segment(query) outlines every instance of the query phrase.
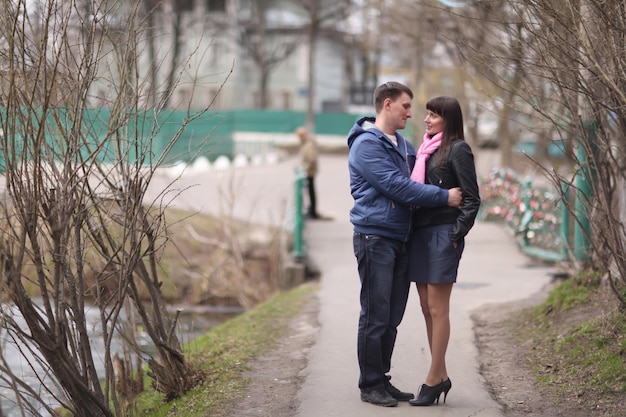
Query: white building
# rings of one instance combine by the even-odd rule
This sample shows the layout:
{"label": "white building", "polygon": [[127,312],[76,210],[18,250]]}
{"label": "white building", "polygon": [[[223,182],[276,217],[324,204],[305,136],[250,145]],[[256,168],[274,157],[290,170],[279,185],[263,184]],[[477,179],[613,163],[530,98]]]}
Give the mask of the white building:
{"label": "white building", "polygon": [[[309,64],[308,28],[310,19],[300,0],[282,0],[265,2],[270,4],[264,14],[265,19],[260,20],[257,12],[260,1],[252,0],[166,0],[162,3],[152,0],[144,0],[145,5],[154,4],[154,12],[143,31],[141,44],[139,72],[146,80],[153,79],[151,62],[157,62],[156,91],[165,92],[174,54],[178,56],[173,73],[176,85],[168,102],[168,107],[200,109],[209,106],[215,110],[247,109],[264,108],[274,110],[307,111]],[[319,33],[313,61],[313,111],[345,111],[350,102],[350,88],[359,63],[351,46],[351,36],[343,30],[344,19],[335,17],[333,22],[326,21]],[[274,56],[284,54],[286,58],[276,60],[267,79],[267,105],[262,107],[260,89],[261,72],[251,55],[258,52],[269,60]],[[106,106],[110,89],[102,84],[94,94],[97,106]],[[337,7],[343,0],[321,0],[322,8]],[[154,51],[155,59],[150,59],[151,46]],[[179,43],[174,42],[177,28]]]}

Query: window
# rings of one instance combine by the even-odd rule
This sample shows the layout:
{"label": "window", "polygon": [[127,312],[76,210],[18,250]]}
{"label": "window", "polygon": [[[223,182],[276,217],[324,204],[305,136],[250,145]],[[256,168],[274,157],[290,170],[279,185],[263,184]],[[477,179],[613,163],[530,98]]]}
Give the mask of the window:
{"label": "window", "polygon": [[193,0],[175,0],[175,4],[177,12],[178,11],[193,11],[194,5]]}
{"label": "window", "polygon": [[207,8],[209,12],[225,12],[226,10],[226,0],[206,0]]}
{"label": "window", "polygon": [[285,110],[290,110],[291,108],[291,93],[288,91],[283,91],[282,94],[282,108]]}
{"label": "window", "polygon": [[218,66],[220,61],[220,56],[221,58],[224,54],[224,49],[220,43],[219,39],[216,39],[212,44],[210,47],[209,56],[209,65],[213,67]]}
{"label": "window", "polygon": [[261,108],[261,97],[259,92],[258,91],[254,91],[252,95],[253,101],[253,108],[257,109],[260,108]]}

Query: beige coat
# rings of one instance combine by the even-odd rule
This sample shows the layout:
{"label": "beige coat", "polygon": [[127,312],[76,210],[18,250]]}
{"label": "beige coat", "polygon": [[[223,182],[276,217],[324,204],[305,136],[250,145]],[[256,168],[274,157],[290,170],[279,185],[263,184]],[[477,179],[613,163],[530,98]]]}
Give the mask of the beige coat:
{"label": "beige coat", "polygon": [[317,146],[313,139],[310,138],[303,142],[300,148],[299,155],[301,163],[301,166],[307,177],[313,177],[317,175],[318,169],[318,153]]}

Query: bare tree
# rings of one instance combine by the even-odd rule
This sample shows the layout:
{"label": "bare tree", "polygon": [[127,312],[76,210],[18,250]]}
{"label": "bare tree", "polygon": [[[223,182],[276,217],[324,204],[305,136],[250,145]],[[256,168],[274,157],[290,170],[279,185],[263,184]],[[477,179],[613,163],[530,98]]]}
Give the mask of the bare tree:
{"label": "bare tree", "polygon": [[[309,131],[314,131],[314,110],[316,68],[315,57],[317,44],[321,34],[325,30],[330,31],[334,34],[341,32],[339,26],[346,18],[352,1],[346,0],[299,0],[300,5],[306,12],[308,22],[306,29],[307,34],[308,56],[307,95],[307,101],[306,124]],[[338,36],[339,40],[343,42],[343,36]]]}
{"label": "bare tree", "polygon": [[[445,5],[459,3],[434,0],[426,0],[417,2],[408,0],[386,0],[386,8],[381,8],[380,15],[376,20],[377,30],[373,33],[380,45],[382,56],[377,59],[386,63],[391,58],[399,64],[395,76],[406,77],[406,82],[412,87],[417,99],[422,102],[435,95],[447,94],[457,96],[464,107],[464,114],[467,121],[466,126],[473,129],[467,137],[469,142],[477,143],[477,125],[476,120],[483,110],[479,104],[483,104],[487,97],[484,92],[486,83],[473,66],[463,64],[466,59],[463,54],[470,53],[467,48],[459,48],[460,42],[469,42],[467,32],[472,33],[470,29],[461,25],[461,17]],[[412,125],[420,125],[420,118],[413,118]],[[479,103],[471,98],[478,96],[484,99]],[[475,39],[483,31],[473,35]],[[481,42],[478,38],[476,44]],[[471,8],[477,13],[476,8]]]}
{"label": "bare tree", "polygon": [[290,21],[283,21],[277,18],[272,19],[272,12],[280,12],[281,1],[272,0],[256,0],[254,1],[241,1],[242,6],[238,13],[238,24],[240,44],[259,70],[258,108],[264,109],[270,107],[269,98],[267,89],[270,75],[275,67],[289,57],[301,43],[302,35],[302,29],[298,22]]}
{"label": "bare tree", "polygon": [[[144,41],[146,46],[147,60],[149,64],[148,73],[149,81],[144,98],[149,106],[166,108],[170,107],[173,93],[175,88],[178,84],[181,64],[188,58],[183,56],[184,44],[183,36],[185,28],[193,25],[196,21],[193,1],[183,0],[143,0],[140,15],[145,26],[144,35]],[[162,86],[159,77],[160,72],[164,72],[164,82]],[[164,40],[167,40],[171,45],[167,48],[163,48]],[[159,52],[165,55],[159,56]]]}
{"label": "bare tree", "polygon": [[[516,91],[522,81],[527,81],[526,69],[521,63],[525,52],[523,38],[519,37],[520,24],[508,1],[452,1],[428,0],[417,2],[406,0],[389,0],[382,21],[385,28],[393,27],[394,31],[382,32],[389,50],[400,56],[405,66],[411,68],[411,83],[418,94],[437,95],[450,90],[464,103],[464,112],[468,121],[468,127],[473,128],[468,140],[478,143],[478,117],[486,111],[495,112],[498,120],[497,139],[500,149],[504,166],[511,166],[511,157],[517,137],[512,124],[523,109],[527,115],[529,110],[517,105],[518,97]],[[489,82],[499,87],[494,94]],[[481,98],[480,103],[473,102],[477,97]]]}
{"label": "bare tree", "polygon": [[[144,196],[153,174],[186,126],[185,121],[161,154],[155,154],[151,142],[159,130],[158,109],[141,108],[142,94],[149,89],[138,75],[137,66],[143,31],[138,12],[142,3],[91,2],[79,3],[61,1],[35,2],[3,1],[0,16],[0,140],[6,187],[0,206],[0,249],[2,294],[14,308],[2,307],[1,318],[5,334],[21,350],[44,391],[77,417],[127,415],[130,398],[141,389],[143,359],[147,361],[154,387],[172,399],[194,386],[196,373],[187,363],[175,330],[177,321],[167,313],[158,272],[158,259],[168,237],[164,213],[169,197],[166,189],[157,201],[146,202]],[[38,415],[41,408],[57,416],[56,405],[48,402],[43,394],[16,377],[4,360],[0,360],[1,380],[13,389],[21,409]],[[89,301],[98,309],[104,351],[102,367],[93,353],[94,340],[90,336],[86,308]],[[156,355],[141,352],[134,338],[135,316],[154,344]],[[111,91],[107,118],[99,109],[90,108],[94,92],[103,87]],[[113,344],[116,338],[122,338],[128,348],[116,357]]]}
{"label": "bare tree", "polygon": [[351,33],[346,37],[344,58],[348,80],[349,92],[352,92],[351,102],[371,105],[371,95],[378,82],[381,64],[382,46],[382,36],[380,36],[380,20],[382,11],[374,6],[378,3],[373,0],[366,0],[362,2],[356,2],[350,6],[352,19],[356,21]]}
{"label": "bare tree", "polygon": [[[177,81],[177,75],[180,71],[180,64],[182,44],[182,35],[184,27],[184,10],[182,4],[185,2],[179,1],[173,1],[173,13],[171,25],[172,34],[171,32],[172,46],[171,57],[167,74],[165,87],[161,96],[161,102],[163,107],[168,107],[173,91]],[[190,2],[191,4],[193,9],[193,2]]]}
{"label": "bare tree", "polygon": [[162,2],[159,0],[144,0],[141,12],[143,13],[146,26],[146,31],[145,29],[147,45],[146,51],[148,56],[148,61],[150,65],[148,72],[149,85],[149,89],[147,93],[147,102],[149,106],[156,106],[158,101],[157,94],[158,76],[156,36],[155,35],[156,32],[157,12],[162,6]]}
{"label": "bare tree", "polygon": [[[540,106],[535,107],[536,114],[551,123],[557,133],[571,143],[572,152],[567,153],[573,166],[567,170],[545,169],[557,187],[566,183],[576,195],[576,205],[569,206],[576,220],[578,230],[588,238],[590,254],[574,254],[581,267],[592,265],[596,268],[607,271],[608,280],[622,306],[626,310],[626,279],[624,211],[624,200],[626,148],[626,77],[624,70],[626,63],[623,52],[626,45],[623,34],[626,26],[626,15],[623,3],[615,1],[603,2],[576,2],[564,1],[558,4],[544,1],[527,3],[515,10],[523,17],[524,27],[530,41],[535,73],[543,79],[550,91]],[[523,89],[521,93],[529,103],[536,96],[536,91]]]}
{"label": "bare tree", "polygon": [[492,2],[466,2],[469,7],[453,12],[453,18],[465,19],[468,27],[477,9],[498,6],[480,21],[480,30],[474,24],[471,33],[491,32],[497,36],[484,37],[484,47],[465,41],[456,43],[460,49],[469,49],[481,59],[466,59],[471,66],[490,70],[487,75],[500,89],[508,107],[531,116],[542,130],[537,137],[543,142],[556,137],[565,144],[566,163],[559,167],[538,164],[557,189],[568,188],[575,196],[574,200],[561,196],[573,215],[579,236],[575,236],[574,261],[579,268],[590,266],[607,272],[607,278],[622,307],[626,309],[625,214],[624,204],[626,137],[626,62],[624,58],[626,18],[623,2],[613,1],[601,2],[564,0],[557,2],[548,1]]}

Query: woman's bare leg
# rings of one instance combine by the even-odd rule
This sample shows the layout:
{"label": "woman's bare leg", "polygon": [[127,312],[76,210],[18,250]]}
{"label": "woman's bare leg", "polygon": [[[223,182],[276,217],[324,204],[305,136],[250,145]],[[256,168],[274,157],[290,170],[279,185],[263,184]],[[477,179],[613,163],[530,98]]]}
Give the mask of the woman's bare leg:
{"label": "woman's bare leg", "polygon": [[428,292],[428,284],[417,284],[416,282],[416,286],[419,296],[421,308],[425,321],[428,339],[429,345],[429,349],[432,355],[432,328],[433,330],[432,319],[429,309]]}
{"label": "woman's bare leg", "polygon": [[450,299],[453,283],[447,283],[445,284],[427,284],[427,292],[428,313],[431,323],[431,329],[429,332],[429,343],[431,351],[431,364],[425,383],[430,386],[437,385],[448,378],[445,359],[447,349],[450,335],[450,328],[449,309]]}

